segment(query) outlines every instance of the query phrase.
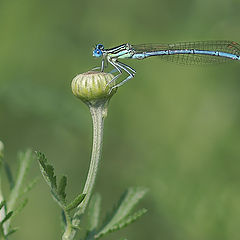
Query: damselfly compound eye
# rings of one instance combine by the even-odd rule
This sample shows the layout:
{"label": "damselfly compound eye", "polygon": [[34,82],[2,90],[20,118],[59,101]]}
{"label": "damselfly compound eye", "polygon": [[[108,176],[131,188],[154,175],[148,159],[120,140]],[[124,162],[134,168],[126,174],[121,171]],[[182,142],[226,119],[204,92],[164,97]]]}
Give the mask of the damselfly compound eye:
{"label": "damselfly compound eye", "polygon": [[104,46],[102,44],[98,44],[97,47],[97,48],[102,50],[103,48],[104,50]]}

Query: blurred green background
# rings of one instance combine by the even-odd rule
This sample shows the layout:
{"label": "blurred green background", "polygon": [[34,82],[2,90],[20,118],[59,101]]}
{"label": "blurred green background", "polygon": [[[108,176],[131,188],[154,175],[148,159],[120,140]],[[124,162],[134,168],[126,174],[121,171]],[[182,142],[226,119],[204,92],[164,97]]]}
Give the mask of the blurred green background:
{"label": "blurred green background", "polygon": [[[240,68],[239,63],[203,67],[195,66],[181,66],[164,62],[157,57],[142,61],[125,61],[137,70],[136,77],[118,90],[110,103],[108,117],[105,122],[104,148],[102,161],[95,190],[101,193],[103,198],[103,214],[110,210],[121,194],[129,186],[145,186],[150,190],[147,196],[140,204],[150,210],[141,220],[118,233],[114,233],[105,239],[118,239],[125,236],[129,239],[200,240],[204,239],[239,240],[240,206]],[[6,161],[16,169],[16,152],[29,148],[41,150],[55,166],[57,174],[67,174],[69,178],[68,194],[71,198],[82,189],[88,168],[91,145],[91,120],[88,108],[72,95],[70,87],[71,80],[76,74],[84,72],[100,64],[99,59],[92,58],[92,49],[95,43],[102,43],[109,48],[124,43],[167,43],[183,41],[210,40],[231,40],[240,41],[240,0],[147,0],[96,1],[86,0],[53,1],[39,0],[0,0],[0,138],[6,145]],[[52,200],[47,186],[41,178],[38,184],[29,195],[30,202],[20,216],[13,223],[21,228],[11,239],[60,239],[59,208]],[[35,161],[28,178],[41,174]]]}

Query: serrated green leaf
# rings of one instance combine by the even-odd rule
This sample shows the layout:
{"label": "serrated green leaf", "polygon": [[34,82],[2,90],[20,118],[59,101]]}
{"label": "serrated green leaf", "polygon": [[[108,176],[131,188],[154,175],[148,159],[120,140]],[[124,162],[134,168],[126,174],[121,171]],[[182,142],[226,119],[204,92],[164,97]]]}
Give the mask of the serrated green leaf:
{"label": "serrated green leaf", "polygon": [[101,237],[106,234],[112,232],[119,230],[134,222],[138,219],[144,214],[148,211],[146,209],[142,209],[129,216],[124,219],[118,223],[114,225],[106,231],[104,232],[99,233],[97,236],[95,236],[96,239]]}
{"label": "serrated green leaf", "polygon": [[12,216],[13,212],[14,211],[9,211],[11,212],[8,212],[1,222],[1,224],[2,224],[8,220],[10,220],[8,219]]}
{"label": "serrated green leaf", "polygon": [[[59,205],[63,210],[65,207],[65,201],[63,201],[63,195],[59,195],[58,187],[57,186],[56,177],[54,171],[54,167],[50,164],[49,164],[47,159],[44,154],[40,152],[36,152],[40,167],[41,172],[45,180],[49,186],[51,190],[51,193],[53,198]],[[62,183],[61,189],[65,188],[64,187],[65,181],[63,178],[61,185]],[[62,190],[60,190],[61,194],[63,194]]]}
{"label": "serrated green leaf", "polygon": [[3,207],[7,206],[6,205],[6,201],[4,199],[0,204],[0,211],[2,208]]}
{"label": "serrated green leaf", "polygon": [[14,217],[21,212],[28,202],[28,199],[24,199],[17,207],[14,211],[13,214],[12,218],[13,217]]}
{"label": "serrated green leaf", "polygon": [[82,194],[82,193],[78,195],[71,203],[66,206],[66,211],[69,211],[77,207],[84,199],[86,195],[87,194]]}
{"label": "serrated green leaf", "polygon": [[88,229],[90,232],[94,230],[98,227],[100,213],[101,203],[101,198],[100,194],[97,193],[92,196],[88,209],[88,214],[89,224]]}
{"label": "serrated green leaf", "polygon": [[102,236],[111,231],[114,226],[119,224],[129,215],[131,211],[134,207],[139,201],[139,200],[143,198],[147,191],[147,189],[138,187],[139,188],[129,188],[123,195],[120,199],[120,200],[117,206],[113,211],[111,215],[107,218],[105,222],[96,235],[95,234],[96,239]]}
{"label": "serrated green leaf", "polygon": [[6,237],[7,237],[14,233],[18,230],[18,228],[14,228],[10,230],[6,235]]}
{"label": "serrated green leaf", "polygon": [[61,201],[65,203],[66,201],[66,193],[65,191],[67,183],[67,178],[66,176],[62,176],[62,177],[59,182],[58,191],[59,199],[60,197]]}
{"label": "serrated green leaf", "polygon": [[52,189],[56,190],[57,188],[56,177],[54,173],[54,167],[48,163],[48,161],[44,154],[40,152],[37,152],[37,157],[40,165],[40,169],[43,176],[45,180],[50,187]]}

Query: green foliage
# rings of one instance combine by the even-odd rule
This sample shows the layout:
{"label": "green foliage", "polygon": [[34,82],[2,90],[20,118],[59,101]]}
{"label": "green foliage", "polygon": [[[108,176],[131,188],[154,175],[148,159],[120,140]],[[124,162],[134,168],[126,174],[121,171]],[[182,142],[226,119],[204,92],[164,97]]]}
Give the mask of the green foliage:
{"label": "green foliage", "polygon": [[37,154],[37,158],[39,162],[41,172],[45,180],[49,186],[50,187],[52,196],[62,209],[66,208],[65,207],[66,201],[66,195],[65,191],[67,183],[67,179],[66,176],[64,176],[60,179],[59,186],[58,188],[57,183],[57,182],[53,166],[49,164],[44,154],[40,153],[41,152],[36,152]]}
{"label": "green foliage", "polygon": [[139,218],[145,213],[146,213],[146,209],[142,209],[130,215],[131,212],[134,207],[139,201],[139,200],[143,198],[147,191],[147,189],[138,187],[139,188],[129,188],[122,196],[116,207],[114,208],[112,212],[106,219],[100,229],[95,235],[95,239],[98,239],[103,236],[109,233],[114,231],[119,230],[124,227],[135,221]]}
{"label": "green foliage", "polygon": [[35,178],[27,184],[22,193],[23,195],[26,194],[35,186],[39,179],[39,177],[37,177]]}
{"label": "green foliage", "polygon": [[[144,228],[135,229],[131,227],[125,230],[135,237],[128,240],[146,240],[146,232],[150,232],[153,240],[161,238],[166,240],[193,239],[239,240],[240,202],[239,180],[240,158],[240,125],[239,62],[231,64],[211,66],[206,68],[182,66],[163,62],[159,57],[141,61],[130,60],[125,62],[137,70],[136,78],[123,86],[111,104],[111,115],[106,129],[105,156],[100,167],[102,182],[108,182],[111,175],[115,182],[101,186],[97,185],[104,199],[116,195],[119,189],[133,181],[140,185],[147,185],[152,189],[149,201],[153,215],[146,223]],[[215,39],[227,39],[240,40],[239,22],[240,24],[239,0],[187,1],[171,0],[128,1],[101,1],[101,11],[94,1],[47,1],[35,0],[14,1],[2,0],[0,4],[1,43],[0,88],[0,134],[12,145],[6,146],[9,160],[14,151],[28,145],[39,146],[57,159],[60,167],[67,157],[69,164],[82,171],[89,155],[89,120],[85,107],[81,107],[76,99],[70,96],[69,82],[72,76],[83,70],[100,65],[100,61],[91,57],[92,46],[99,42],[104,44],[107,49],[128,41],[133,44],[156,42],[170,43],[176,41],[189,41]],[[42,240],[42,229],[36,226],[40,223],[46,221],[44,214],[40,214],[31,228],[27,228],[24,235],[36,240]],[[50,222],[44,228],[46,239],[59,239],[59,234]],[[55,212],[50,203],[43,201],[43,208],[49,209],[49,216]],[[33,195],[36,200],[43,189],[39,185],[39,191],[34,191]],[[21,213],[22,222],[27,222],[30,216]],[[79,181],[78,173],[70,177],[74,183]],[[85,172],[80,173],[85,176]]]}
{"label": "green foliage", "polygon": [[[89,240],[98,239],[111,232],[119,230],[140,218],[148,210],[143,209],[131,214],[132,210],[139,201],[139,200],[143,198],[147,191],[145,188],[129,188],[122,196],[119,201],[117,205],[110,214],[100,226],[99,222],[101,203],[101,198],[100,194],[94,194],[91,199],[89,206],[88,215],[88,224],[86,238],[84,239]],[[78,226],[73,226],[72,222],[75,218],[70,216],[70,211],[76,209],[75,212],[76,214],[78,207],[85,198],[85,194],[79,193],[74,200],[67,204],[66,197],[66,193],[67,177],[63,176],[60,180],[58,185],[57,182],[57,178],[54,172],[54,168],[48,161],[44,154],[37,152],[37,157],[40,167],[41,172],[45,180],[50,188],[52,196],[62,209],[63,226],[65,229],[63,239],[68,239],[65,235],[73,229],[78,229]],[[74,213],[71,215],[74,216]]]}
{"label": "green foliage", "polygon": [[[8,205],[9,210],[14,210],[18,204],[19,203],[19,199],[24,195],[25,195],[26,191],[24,191],[24,182],[26,175],[33,160],[33,155],[31,150],[28,150],[24,152],[20,152],[18,156],[19,160],[19,165],[16,176],[16,180],[11,182],[14,184],[11,188],[11,190],[9,198],[7,203]],[[7,172],[8,175],[10,171],[11,173],[11,170],[8,166],[9,172]],[[11,187],[11,183],[10,181],[10,185]]]}
{"label": "green foliage", "polygon": [[7,213],[1,222],[2,226],[3,224],[3,223],[7,221],[9,219],[11,219],[9,218],[13,215],[13,211],[11,211]]}
{"label": "green foliage", "polygon": [[14,217],[20,213],[24,208],[27,204],[28,203],[28,199],[24,199],[24,200],[20,202],[18,206],[16,208],[14,212],[13,217]]}
{"label": "green foliage", "polygon": [[5,208],[6,202],[4,199],[1,203],[0,201],[0,211],[4,206]]}
{"label": "green foliage", "polygon": [[35,152],[37,153],[37,157],[40,165],[41,172],[45,180],[50,187],[50,188],[55,190],[57,189],[56,176],[54,174],[54,170],[53,166],[47,163],[47,159],[46,159],[45,155],[39,152]]}
{"label": "green foliage", "polygon": [[65,203],[66,201],[66,192],[65,192],[67,184],[67,178],[66,176],[62,176],[62,177],[59,182],[58,193],[58,195],[61,201]]}
{"label": "green foliage", "polygon": [[6,175],[10,186],[10,188],[11,190],[14,186],[15,185],[12,173],[10,168],[8,164],[9,163],[4,162],[4,166]]}
{"label": "green foliage", "polygon": [[101,206],[101,198],[100,194],[97,193],[92,196],[89,206],[88,215],[89,222],[88,225],[88,231],[91,232],[95,231],[99,223],[99,219]]}
{"label": "green foliage", "polygon": [[87,194],[84,194],[80,193],[73,201],[66,206],[66,210],[68,211],[72,210],[78,206],[84,199],[86,195]]}
{"label": "green foliage", "polygon": [[30,166],[33,159],[32,151],[28,150],[18,155],[19,165],[15,180],[13,180],[13,176],[10,168],[8,164],[1,158],[2,163],[1,166],[4,166],[4,169],[7,176],[7,180],[9,181],[10,187],[10,192],[9,197],[5,199],[1,190],[1,176],[2,170],[0,166],[0,199],[3,199],[0,205],[1,216],[4,216],[0,220],[0,233],[3,237],[3,239],[7,239],[7,237],[17,231],[17,228],[12,228],[11,223],[12,219],[21,212],[26,205],[29,200],[26,198],[22,200],[23,195],[25,197],[26,193],[36,184],[36,180],[33,181],[24,188],[24,182],[25,178]]}
{"label": "green foliage", "polygon": [[8,231],[10,230],[7,231],[4,224],[6,222],[12,217],[13,213],[13,211],[7,212],[7,205],[5,200],[3,200],[0,204],[1,215],[0,224],[0,236],[2,235],[5,240],[9,234],[10,235],[12,232],[12,230]]}
{"label": "green foliage", "polygon": [[16,232],[18,229],[19,228],[13,228],[10,230],[9,231],[6,235],[5,237],[7,238],[8,237],[12,234]]}
{"label": "green foliage", "polygon": [[144,214],[146,213],[147,209],[142,209],[132,214],[131,213],[136,204],[143,198],[147,191],[145,188],[132,188],[127,189],[127,190],[121,197],[118,203],[112,211],[110,215],[108,215],[99,228],[99,224],[100,206],[101,198],[99,194],[95,194],[92,198],[89,207],[88,216],[89,214],[89,220],[88,233],[85,240],[98,239],[106,235],[111,232],[119,230],[140,218]]}
{"label": "green foliage", "polygon": [[51,194],[53,198],[58,204],[61,207],[62,211],[62,225],[64,229],[65,233],[64,231],[63,239],[68,239],[69,234],[72,230],[73,229],[77,228],[77,226],[73,226],[72,222],[73,218],[70,215],[70,211],[74,210],[75,209],[76,210],[72,215],[77,212],[77,208],[82,201],[84,200],[85,196],[85,194],[79,193],[75,199],[74,199],[69,203],[67,203],[66,198],[67,197],[66,190],[67,182],[67,178],[66,176],[62,176],[59,182],[59,184],[57,184],[57,178],[54,172],[54,167],[50,164],[49,164],[47,159],[44,154],[40,152],[36,152],[37,156],[37,159],[39,163],[41,172],[43,176],[43,177],[50,188]]}
{"label": "green foliage", "polygon": [[36,152],[38,161],[39,163],[41,172],[45,180],[49,186],[51,191],[52,196],[54,199],[65,212],[65,214],[71,210],[75,209],[80,203],[84,200],[85,194],[79,194],[73,201],[68,204],[67,205],[66,198],[66,194],[67,178],[66,176],[62,176],[57,186],[57,178],[55,175],[54,171],[54,167],[50,164],[49,164],[47,159],[44,154],[40,152]]}

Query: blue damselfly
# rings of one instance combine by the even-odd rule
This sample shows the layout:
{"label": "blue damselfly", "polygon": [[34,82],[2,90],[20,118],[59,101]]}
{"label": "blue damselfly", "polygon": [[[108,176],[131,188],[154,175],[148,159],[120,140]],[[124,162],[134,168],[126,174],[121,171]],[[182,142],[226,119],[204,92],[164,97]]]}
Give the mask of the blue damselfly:
{"label": "blue damselfly", "polygon": [[101,70],[103,72],[107,60],[117,71],[118,73],[112,81],[115,81],[122,73],[124,70],[128,75],[128,77],[116,84],[113,88],[119,87],[135,76],[136,72],[133,68],[119,61],[121,59],[136,59],[141,60],[150,57],[154,56],[158,56],[165,60],[173,61],[177,63],[192,64],[197,64],[220,63],[236,60],[240,61],[240,46],[238,43],[231,41],[200,41],[196,42],[186,42],[170,44],[142,44],[136,45],[128,44],[123,44],[113,48],[105,49],[102,44],[98,44],[93,51],[93,56],[98,57],[102,57]]}

